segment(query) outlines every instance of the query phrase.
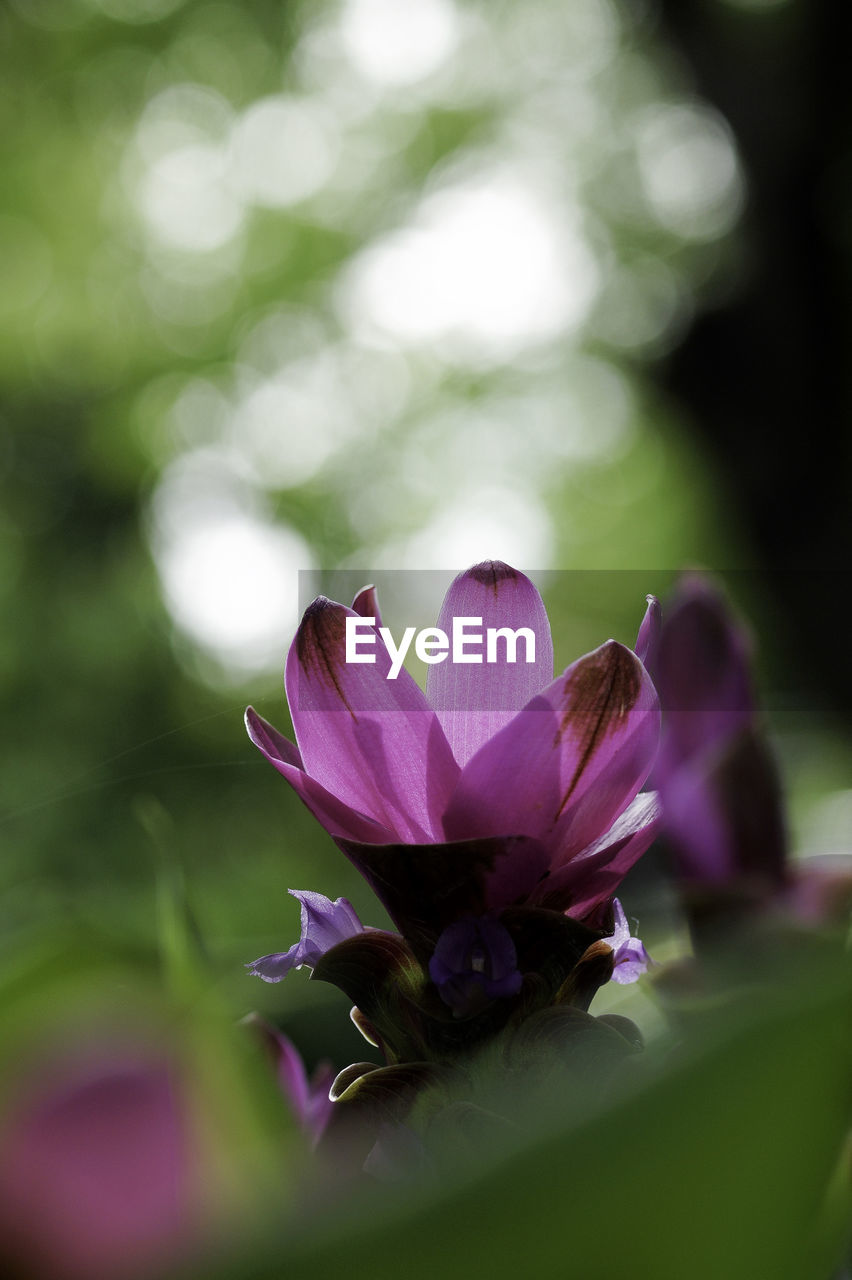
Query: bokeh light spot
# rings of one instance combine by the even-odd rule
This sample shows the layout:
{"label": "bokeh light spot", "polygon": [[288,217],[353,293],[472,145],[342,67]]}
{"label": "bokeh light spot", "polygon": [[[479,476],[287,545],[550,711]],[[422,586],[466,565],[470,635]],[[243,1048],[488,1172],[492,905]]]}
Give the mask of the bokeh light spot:
{"label": "bokeh light spot", "polygon": [[721,117],[710,109],[698,104],[673,104],[657,103],[642,113],[637,129],[637,151],[641,178],[647,198],[659,223],[684,238],[700,240],[714,238],[730,228],[740,210],[742,199],[742,180],[736,152],[729,129]]}
{"label": "bokeh light spot", "polygon": [[359,72],[381,85],[402,86],[417,82],[438,69],[452,53],[458,38],[458,22],[455,6],[447,0],[405,0],[347,0],[341,19],[341,32],[347,54]]}
{"label": "bokeh light spot", "polygon": [[444,343],[443,352],[450,358],[502,358],[581,324],[598,287],[597,267],[591,251],[573,221],[532,184],[509,171],[474,177],[428,197],[412,224],[369,247],[355,260],[345,287],[343,308],[356,331],[365,317],[377,330],[407,343]]}
{"label": "bokeh light spot", "polygon": [[273,207],[286,207],[309,197],[322,187],[332,171],[338,151],[338,142],[331,119],[314,102],[276,95],[254,103],[239,120],[233,134],[231,160],[234,182],[241,195],[248,201]]}

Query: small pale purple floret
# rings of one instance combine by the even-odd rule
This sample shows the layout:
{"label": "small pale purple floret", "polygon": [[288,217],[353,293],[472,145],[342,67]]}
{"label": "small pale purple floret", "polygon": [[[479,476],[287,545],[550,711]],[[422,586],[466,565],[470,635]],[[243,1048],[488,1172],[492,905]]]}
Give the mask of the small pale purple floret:
{"label": "small pale purple floret", "polygon": [[292,969],[304,966],[313,967],[329,949],[345,939],[365,931],[349,901],[343,898],[333,901],[318,892],[292,890],[288,893],[299,900],[301,907],[301,934],[299,940],[287,952],[270,954],[248,964],[250,974],[268,982],[278,982]]}
{"label": "small pale purple floret", "polygon": [[619,899],[615,898],[613,902],[615,914],[615,930],[606,940],[614,952],[614,966],[612,980],[620,984],[627,984],[637,981],[647,970],[652,961],[644,946],[638,937],[631,936],[630,927]]}

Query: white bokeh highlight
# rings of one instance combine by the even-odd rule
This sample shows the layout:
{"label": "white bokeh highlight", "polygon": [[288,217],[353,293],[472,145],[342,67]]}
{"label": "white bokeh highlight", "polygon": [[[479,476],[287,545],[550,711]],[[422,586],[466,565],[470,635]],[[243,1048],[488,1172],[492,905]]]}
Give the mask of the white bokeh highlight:
{"label": "white bokeh highlight", "polygon": [[232,677],[239,678],[278,670],[298,620],[298,571],[314,568],[314,557],[304,537],[283,522],[269,519],[252,500],[252,493],[235,485],[225,457],[212,450],[198,450],[181,457],[164,474],[153,504],[151,536],[165,600],[177,628]]}
{"label": "white bokeh highlight", "polygon": [[366,328],[409,345],[440,344],[442,355],[451,360],[500,359],[580,326],[599,287],[595,257],[582,235],[575,211],[561,207],[527,176],[502,169],[459,182],[427,198],[409,225],[375,242],[354,259],[342,289],[342,311],[355,331]]}
{"label": "white bokeh highlight", "polygon": [[698,103],[668,104],[659,103],[643,112],[637,122],[636,144],[640,175],[646,196],[656,218],[663,227],[687,239],[703,240],[718,237],[732,226],[740,210],[743,196],[743,184],[736,152],[727,125],[717,113]]}
{"label": "white bokeh highlight", "polygon": [[449,0],[347,0],[341,14],[340,29],[344,50],[354,67],[366,78],[383,87],[401,87],[415,84],[439,69],[454,51],[460,34],[456,6]]}
{"label": "white bokeh highlight", "polygon": [[262,206],[284,208],[306,199],[322,188],[333,171],[339,152],[339,137],[332,117],[309,98],[301,99],[278,95],[260,100],[247,109],[235,126],[231,142],[230,166],[232,183],[244,201]]}

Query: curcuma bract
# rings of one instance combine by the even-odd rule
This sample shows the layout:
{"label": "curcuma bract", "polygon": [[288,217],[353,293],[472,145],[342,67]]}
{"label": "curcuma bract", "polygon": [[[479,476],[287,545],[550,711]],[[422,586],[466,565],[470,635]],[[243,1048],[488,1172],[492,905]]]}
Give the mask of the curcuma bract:
{"label": "curcuma bract", "polygon": [[663,714],[662,740],[654,775],[664,811],[663,834],[697,950],[702,950],[708,933],[752,928],[758,916],[786,917],[800,923],[821,924],[847,918],[852,899],[852,861],[845,855],[797,859],[790,857],[781,782],[762,721],[754,688],[749,635],[718,590],[705,579],[692,573],[683,577],[655,631],[644,657],[660,695]]}
{"label": "curcuma bract", "polygon": [[[250,739],[289,783],[373,889],[399,932],[365,929],[347,901],[294,890],[302,909],[302,936],[290,950],[253,961],[251,972],[276,982],[291,968],[308,964],[316,977],[336,983],[355,1003],[355,1023],[385,1054],[388,1067],[341,1072],[333,1092],[340,1102],[394,1097],[403,1114],[414,1089],[496,1039],[509,1056],[596,1023],[586,1010],[603,982],[635,980],[649,961],[614,895],[622,879],[653,841],[660,821],[656,794],[642,791],[657,754],[661,716],[656,689],[638,655],[612,639],[553,677],[553,650],[548,618],[538,591],[527,577],[502,563],[487,562],[458,575],[447,593],[437,625],[449,632],[454,618],[479,619],[484,628],[526,630],[527,661],[445,662],[430,664],[425,694],[405,669],[389,680],[391,657],[376,635],[375,662],[346,661],[346,619],[358,616],[380,622],[374,590],[357,595],[352,609],[321,597],[308,606],[288,655],[285,682],[297,746],[249,708],[245,716]],[[656,639],[659,618],[650,606],[636,648],[646,652]],[[599,1030],[618,1055],[635,1048],[633,1034],[618,1035],[609,1024]]]}

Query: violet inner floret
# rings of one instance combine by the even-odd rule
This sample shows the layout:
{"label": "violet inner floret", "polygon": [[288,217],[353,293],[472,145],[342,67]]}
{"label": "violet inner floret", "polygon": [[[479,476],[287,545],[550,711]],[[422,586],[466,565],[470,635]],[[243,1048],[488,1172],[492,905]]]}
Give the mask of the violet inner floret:
{"label": "violet inner floret", "polygon": [[477,1011],[486,1001],[518,994],[523,979],[517,967],[517,953],[510,934],[498,920],[483,916],[463,918],[449,925],[440,936],[429,964],[429,974],[445,1003],[449,1005],[458,1017]]}

